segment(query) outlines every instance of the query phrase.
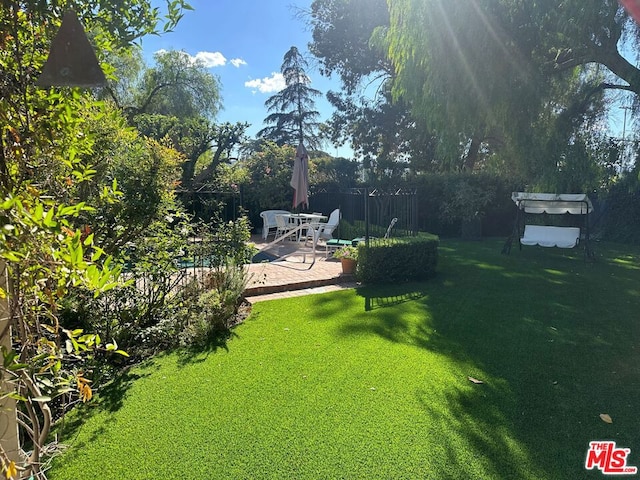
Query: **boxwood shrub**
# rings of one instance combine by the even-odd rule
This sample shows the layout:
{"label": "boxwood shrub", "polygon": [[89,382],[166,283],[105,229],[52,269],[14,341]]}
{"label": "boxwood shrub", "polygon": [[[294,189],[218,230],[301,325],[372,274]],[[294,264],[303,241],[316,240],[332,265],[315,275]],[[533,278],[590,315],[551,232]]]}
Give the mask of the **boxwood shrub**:
{"label": "boxwood shrub", "polygon": [[402,282],[426,279],[434,275],[437,262],[437,253],[439,238],[435,235],[423,233],[415,237],[404,237],[388,239],[371,239],[367,248],[362,242],[358,247],[358,256],[357,277],[361,282],[369,284],[380,283]]}

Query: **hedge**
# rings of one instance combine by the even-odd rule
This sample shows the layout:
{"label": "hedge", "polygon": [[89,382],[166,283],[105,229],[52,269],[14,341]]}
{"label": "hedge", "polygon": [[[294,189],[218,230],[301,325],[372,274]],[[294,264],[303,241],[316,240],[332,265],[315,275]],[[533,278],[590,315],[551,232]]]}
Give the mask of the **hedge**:
{"label": "hedge", "polygon": [[387,239],[371,239],[368,247],[363,243],[359,244],[358,251],[357,279],[366,284],[398,282],[403,282],[426,279],[434,275],[437,262],[439,239],[436,235],[423,233],[418,236]]}

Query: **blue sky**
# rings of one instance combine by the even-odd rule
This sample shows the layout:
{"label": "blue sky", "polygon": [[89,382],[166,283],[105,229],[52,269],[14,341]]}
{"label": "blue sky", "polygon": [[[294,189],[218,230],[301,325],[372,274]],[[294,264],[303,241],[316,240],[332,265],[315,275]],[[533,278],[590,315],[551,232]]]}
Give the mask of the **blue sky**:
{"label": "blue sky", "polygon": [[[153,54],[160,50],[181,50],[194,57],[202,59],[209,67],[209,71],[220,79],[224,109],[218,114],[217,122],[232,122],[245,121],[251,124],[248,133],[252,138],[263,126],[263,120],[268,114],[264,105],[265,100],[284,87],[284,82],[279,72],[285,53],[294,45],[308,58],[309,66],[307,73],[312,81],[311,86],[324,94],[316,99],[316,108],[321,114],[320,121],[328,120],[333,110],[324,96],[328,90],[340,90],[338,79],[331,80],[321,76],[315,67],[315,60],[308,52],[307,45],[311,40],[311,33],[304,21],[296,17],[295,9],[309,10],[312,0],[189,0],[195,11],[187,11],[174,32],[158,36],[146,36],[141,41],[146,62],[152,64]],[[328,145],[324,148],[329,154],[351,156],[349,148],[336,149]],[[161,8],[162,1],[154,0],[153,4]]]}

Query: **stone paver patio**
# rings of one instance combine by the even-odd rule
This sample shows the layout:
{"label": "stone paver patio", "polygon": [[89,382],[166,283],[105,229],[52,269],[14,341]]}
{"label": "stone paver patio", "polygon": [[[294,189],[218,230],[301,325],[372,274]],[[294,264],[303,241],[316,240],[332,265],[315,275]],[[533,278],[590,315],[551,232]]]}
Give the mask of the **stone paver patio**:
{"label": "stone paver patio", "polygon": [[[278,248],[278,255],[290,254],[286,259],[249,265],[250,279],[245,295],[250,302],[254,302],[267,299],[315,293],[321,293],[341,288],[353,288],[357,286],[352,275],[343,275],[340,262],[336,259],[325,257],[324,248],[317,248],[314,263],[309,249],[303,249],[295,242],[284,242]],[[252,236],[251,241],[259,250],[268,244],[261,236]]]}

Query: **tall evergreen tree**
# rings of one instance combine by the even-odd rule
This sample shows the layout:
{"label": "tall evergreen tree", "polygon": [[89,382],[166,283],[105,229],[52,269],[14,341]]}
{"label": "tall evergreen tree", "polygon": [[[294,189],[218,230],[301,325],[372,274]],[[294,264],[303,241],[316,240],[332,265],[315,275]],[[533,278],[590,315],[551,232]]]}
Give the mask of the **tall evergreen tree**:
{"label": "tall evergreen tree", "polygon": [[310,87],[311,81],[305,70],[308,64],[297,48],[293,45],[285,55],[281,68],[286,85],[284,89],[267,99],[265,105],[270,113],[263,122],[268,126],[259,131],[257,136],[267,140],[271,140],[280,145],[294,145],[300,142],[304,141],[308,148],[315,149],[319,148],[318,121],[319,113],[315,108],[314,97],[321,96],[321,92]]}

